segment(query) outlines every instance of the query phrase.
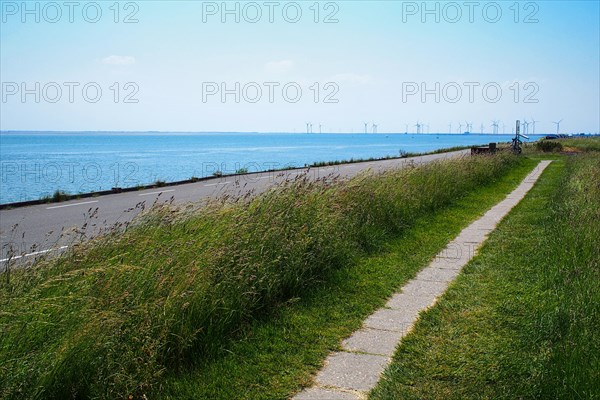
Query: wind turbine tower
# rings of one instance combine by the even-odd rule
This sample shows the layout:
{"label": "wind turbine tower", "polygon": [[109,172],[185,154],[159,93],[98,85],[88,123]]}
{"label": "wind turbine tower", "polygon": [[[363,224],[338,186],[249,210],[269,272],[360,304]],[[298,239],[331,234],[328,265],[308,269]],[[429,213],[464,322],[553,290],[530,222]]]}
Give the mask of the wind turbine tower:
{"label": "wind turbine tower", "polygon": [[564,120],[562,119],[557,122],[553,122],[556,126],[556,134],[559,135],[560,127],[560,123]]}
{"label": "wind turbine tower", "polygon": [[367,134],[368,132],[368,123],[366,122],[364,122],[364,133]]}
{"label": "wind turbine tower", "polygon": [[528,130],[529,124],[526,120],[527,119],[523,119],[522,125],[523,127],[523,134],[527,135],[528,134]]}
{"label": "wind turbine tower", "polygon": [[498,134],[499,121],[494,120],[492,124],[493,132],[493,134]]}
{"label": "wind turbine tower", "polygon": [[535,126],[536,122],[540,122],[541,121],[537,121],[532,118],[531,125],[532,123],[532,134],[535,134]]}
{"label": "wind turbine tower", "polygon": [[472,121],[471,123],[467,121],[466,122],[466,133],[471,133],[472,129]]}

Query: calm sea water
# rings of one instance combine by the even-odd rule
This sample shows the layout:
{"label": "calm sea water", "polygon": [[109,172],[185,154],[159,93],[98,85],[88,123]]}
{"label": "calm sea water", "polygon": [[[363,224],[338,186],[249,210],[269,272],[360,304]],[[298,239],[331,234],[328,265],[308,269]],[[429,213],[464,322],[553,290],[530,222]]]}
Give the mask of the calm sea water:
{"label": "calm sea water", "polygon": [[212,175],[216,170],[231,174],[244,167],[251,172],[289,166],[302,166],[316,162],[390,156],[397,156],[402,152],[425,152],[447,147],[510,141],[512,135],[386,134],[323,134],[205,133],[49,133],[0,133],[0,159],[1,163],[0,204],[36,199],[51,194],[58,189],[72,194],[152,183],[159,180],[168,182]]}

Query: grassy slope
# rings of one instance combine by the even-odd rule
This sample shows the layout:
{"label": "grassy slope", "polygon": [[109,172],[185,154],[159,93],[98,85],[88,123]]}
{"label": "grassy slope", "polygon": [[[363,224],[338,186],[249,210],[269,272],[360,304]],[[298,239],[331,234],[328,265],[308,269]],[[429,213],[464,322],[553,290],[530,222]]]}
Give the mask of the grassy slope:
{"label": "grassy slope", "polygon": [[317,285],[292,302],[282,304],[272,318],[256,321],[241,336],[240,340],[224,348],[221,355],[205,363],[199,363],[188,372],[172,376],[167,380],[162,399],[283,399],[311,383],[311,377],[320,367],[329,351],[337,350],[342,339],[360,327],[367,315],[384,304],[387,298],[425,265],[463,228],[501,199],[520,182],[536,163],[528,161],[497,182],[474,192],[447,209],[422,218],[402,237],[391,242],[383,254],[366,258],[355,265],[332,274],[325,284]]}
{"label": "grassy slope", "polygon": [[[80,398],[117,398],[128,394],[157,393],[167,371],[187,370],[192,363],[222,354],[222,348],[254,321],[267,321],[287,303],[315,288],[334,288],[339,276],[351,275],[346,268],[399,234],[404,233],[422,217],[426,217],[455,203],[484,184],[504,175],[517,165],[513,158],[486,157],[452,161],[389,173],[376,177],[360,177],[347,184],[298,181],[248,202],[210,206],[182,219],[168,209],[151,215],[148,220],[122,234],[100,239],[90,246],[70,252],[65,257],[26,271],[22,270],[3,275],[0,293],[0,397]],[[374,307],[383,301],[384,293],[364,307]],[[359,307],[359,320],[369,311]],[[438,248],[450,237],[439,239]],[[427,259],[422,259],[413,268],[423,265]],[[382,286],[397,284],[382,280]]]}
{"label": "grassy slope", "polygon": [[556,140],[561,143],[568,148],[573,148],[588,151],[600,151],[600,138],[596,137],[591,138],[581,137],[576,137],[567,139],[562,139]]}
{"label": "grassy slope", "polygon": [[413,333],[403,341],[383,379],[370,396],[374,399],[402,399],[593,398],[600,398],[600,255],[600,230],[597,223],[600,206],[600,164],[597,154],[571,161],[566,169],[563,158],[551,164],[540,181],[491,236],[476,259],[469,264],[437,305],[422,316]]}

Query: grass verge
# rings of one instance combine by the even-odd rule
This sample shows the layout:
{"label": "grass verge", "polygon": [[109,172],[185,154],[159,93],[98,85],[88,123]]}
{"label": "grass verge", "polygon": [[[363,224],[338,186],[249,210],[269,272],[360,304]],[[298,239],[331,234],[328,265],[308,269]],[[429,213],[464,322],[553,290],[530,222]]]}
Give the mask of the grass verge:
{"label": "grass verge", "polygon": [[404,339],[379,385],[371,393],[371,399],[463,399],[532,398],[591,399],[600,397],[600,228],[597,221],[600,216],[600,161],[596,154],[576,157],[565,157],[552,163],[529,194],[494,231],[478,255],[464,270],[436,306],[422,315],[412,334]]}
{"label": "grass verge", "polygon": [[309,288],[300,296],[280,305],[269,318],[254,320],[237,340],[224,347],[218,356],[196,363],[187,372],[168,375],[158,399],[285,399],[312,383],[312,377],[321,367],[324,359],[332,351],[340,350],[340,341],[359,328],[367,316],[383,305],[389,297],[410,279],[468,224],[506,196],[538,162],[526,160],[506,175],[486,186],[480,187],[448,207],[420,218],[402,236],[390,241],[379,254],[363,258],[355,264],[331,273],[324,281]]}
{"label": "grass verge", "polygon": [[340,165],[347,164],[368,162],[400,159],[427,155],[448,153],[468,149],[472,146],[455,146],[453,147],[439,149],[427,152],[407,152],[401,149],[398,156],[373,157],[367,158],[356,158],[358,159],[350,158],[349,160],[323,161],[313,163],[305,166],[306,167],[318,167]]}
{"label": "grass verge", "polygon": [[574,149],[582,151],[593,151],[600,152],[600,137],[571,137],[573,138],[555,140],[562,144],[565,148],[570,149]]}
{"label": "grass verge", "polygon": [[130,394],[161,393],[164,376],[187,370],[192,366],[220,355],[233,338],[238,338],[255,321],[268,320],[283,307],[316,287],[325,287],[360,258],[379,249],[392,238],[404,233],[419,220],[458,202],[470,193],[503,177],[520,165],[515,157],[509,155],[448,161],[376,175],[365,175],[346,182],[297,180],[255,198],[211,204],[189,215],[175,212],[168,208],[156,211],[122,233],[104,237],[59,259],[43,263],[34,268],[4,274],[0,298],[0,353],[2,357],[0,393],[4,398],[120,398]]}

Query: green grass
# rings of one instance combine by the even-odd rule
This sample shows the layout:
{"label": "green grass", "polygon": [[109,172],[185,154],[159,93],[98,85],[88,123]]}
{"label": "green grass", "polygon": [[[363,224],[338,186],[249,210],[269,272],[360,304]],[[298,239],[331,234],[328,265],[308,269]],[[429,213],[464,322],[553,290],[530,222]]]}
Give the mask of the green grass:
{"label": "green grass", "polygon": [[542,139],[536,142],[536,149],[543,152],[559,152],[563,150],[563,146],[560,141],[554,140],[550,140]]}
{"label": "green grass", "polygon": [[51,196],[49,195],[43,196],[40,201],[47,202],[61,202],[67,200],[72,196],[65,192],[60,190],[56,190]]}
{"label": "green grass", "polygon": [[[121,227],[119,231],[27,270],[17,270],[3,276],[0,294],[0,397],[8,398],[121,398],[128,395],[159,394],[181,389],[176,382],[189,371],[207,370],[221,362],[234,344],[246,341],[256,324],[267,323],[315,289],[323,294],[334,293],[340,278],[350,274],[358,261],[385,248],[386,243],[402,234],[409,235],[426,218],[459,202],[467,196],[511,173],[524,173],[524,163],[511,155],[447,161],[375,175],[363,175],[348,182],[296,180],[255,198],[227,199],[192,211],[156,210],[134,225]],[[434,239],[417,241],[420,259],[401,276],[395,263],[381,273],[396,280],[379,280],[382,291],[369,287],[379,297],[368,300],[368,291],[354,298],[356,318],[341,326],[331,326],[332,337],[315,329],[307,335],[313,343],[322,337],[324,346],[305,352],[311,363],[301,358],[289,364],[290,378],[270,381],[267,374],[257,375],[258,382],[248,386],[260,388],[263,381],[271,382],[265,393],[288,393],[303,383],[338,339],[346,334],[402,280],[420,267],[469,218],[461,207],[456,227],[447,225],[447,235],[438,238],[428,253],[420,253]],[[308,296],[306,300],[319,306],[328,299]],[[472,206],[480,213],[487,203],[482,199]],[[331,310],[335,316],[348,318],[344,310]],[[379,265],[374,262],[370,267],[376,276]],[[272,335],[285,331],[273,326]],[[370,279],[363,275],[361,283],[367,285]],[[167,388],[162,383],[169,377]],[[210,381],[200,385],[211,387]]]}
{"label": "green grass", "polygon": [[351,158],[347,160],[326,161],[314,162],[306,167],[320,167],[347,164],[368,162],[375,161],[391,160],[398,159],[422,156],[427,155],[447,153],[462,150],[469,149],[471,146],[455,146],[452,147],[434,150],[433,151],[418,153],[420,152],[407,152],[403,150],[399,150],[398,156],[393,156],[389,155],[384,157],[375,158],[377,157],[363,158],[359,158],[357,159]]}
{"label": "green grass", "polygon": [[506,398],[589,399],[600,398],[600,240],[600,184],[600,160],[595,154],[561,159],[552,163],[529,194],[509,215],[491,235],[479,254],[465,269],[436,306],[423,314],[412,334],[404,339],[382,381],[371,393],[371,399],[491,399]]}
{"label": "green grass", "polygon": [[560,143],[566,147],[573,148],[584,151],[600,151],[600,137],[574,137],[572,138],[555,140]]}
{"label": "green grass", "polygon": [[312,383],[312,375],[318,371],[329,352],[339,349],[341,340],[360,327],[367,316],[384,304],[388,297],[411,278],[472,220],[481,215],[515,188],[537,162],[527,160],[503,177],[484,187],[479,187],[449,207],[418,219],[413,226],[400,237],[391,241],[380,254],[363,258],[355,264],[334,272],[323,281],[287,303],[282,303],[269,318],[254,321],[240,334],[238,339],[222,349],[219,355],[194,365],[186,372],[168,376],[159,399],[282,399],[287,398]]}

